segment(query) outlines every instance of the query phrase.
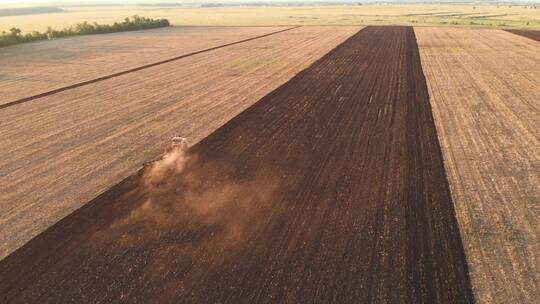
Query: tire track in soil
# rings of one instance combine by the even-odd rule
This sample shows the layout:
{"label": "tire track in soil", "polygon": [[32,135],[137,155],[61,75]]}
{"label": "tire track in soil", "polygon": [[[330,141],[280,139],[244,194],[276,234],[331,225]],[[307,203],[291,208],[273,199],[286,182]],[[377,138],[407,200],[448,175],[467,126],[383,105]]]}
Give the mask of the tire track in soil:
{"label": "tire track in soil", "polygon": [[445,175],[414,32],[411,27],[368,27],[350,38],[306,69],[190,149],[187,155],[173,153],[125,180],[58,223],[0,262],[0,284],[0,292],[4,302],[52,302],[68,299],[79,302],[133,302],[232,303],[303,302],[326,303],[472,303],[472,294],[461,240]]}
{"label": "tire track in soil", "polygon": [[505,31],[518,35],[534,40],[540,42],[540,31],[534,30],[513,30],[507,29],[509,30],[505,30]]}

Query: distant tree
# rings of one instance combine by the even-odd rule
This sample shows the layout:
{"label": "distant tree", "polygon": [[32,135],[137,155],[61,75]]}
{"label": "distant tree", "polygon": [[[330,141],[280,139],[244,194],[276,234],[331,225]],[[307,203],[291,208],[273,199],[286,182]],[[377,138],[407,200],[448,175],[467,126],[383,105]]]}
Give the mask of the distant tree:
{"label": "distant tree", "polygon": [[10,29],[10,35],[15,38],[17,38],[21,36],[21,30],[18,28],[13,27],[13,28]]}
{"label": "distant tree", "polygon": [[87,21],[65,28],[62,30],[55,30],[49,26],[44,33],[36,31],[23,35],[19,28],[11,28],[9,32],[3,31],[0,36],[0,47],[8,46],[14,44],[39,40],[52,39],[70,36],[79,35],[98,34],[138,30],[163,27],[171,26],[167,19],[155,19],[143,17],[135,15],[131,18],[127,17],[120,23],[116,22],[111,25],[106,24],[102,25],[96,22],[92,23],[88,23]]}

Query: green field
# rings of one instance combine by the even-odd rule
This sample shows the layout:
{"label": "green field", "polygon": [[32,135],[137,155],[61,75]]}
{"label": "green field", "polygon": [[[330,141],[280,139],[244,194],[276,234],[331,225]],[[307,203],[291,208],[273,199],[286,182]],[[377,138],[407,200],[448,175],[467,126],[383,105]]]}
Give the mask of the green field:
{"label": "green field", "polygon": [[386,25],[391,24],[425,26],[437,25],[450,26],[518,28],[533,29],[540,29],[540,7],[508,5],[452,5],[448,4],[440,5],[431,4],[419,5],[392,5],[362,5],[279,7],[275,6],[265,7],[230,7],[204,8],[131,6],[77,7],[61,7],[65,11],[60,13],[0,17],[0,31],[7,30],[12,27],[18,27],[25,32],[36,30],[44,30],[48,25],[58,29],[84,21],[104,23],[110,23],[118,21],[127,16],[138,15],[155,18],[167,18],[174,25],[196,25],[227,26],[238,25],[245,26],[268,25]]}

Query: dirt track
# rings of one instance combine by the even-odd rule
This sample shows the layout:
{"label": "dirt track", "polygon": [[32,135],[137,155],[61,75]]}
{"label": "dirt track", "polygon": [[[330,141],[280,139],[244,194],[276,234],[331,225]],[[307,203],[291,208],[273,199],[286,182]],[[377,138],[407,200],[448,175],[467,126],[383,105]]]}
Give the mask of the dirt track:
{"label": "dirt track", "polygon": [[142,163],[160,156],[174,135],[186,136],[193,145],[318,59],[357,31],[359,27],[306,27],[200,54],[137,72],[70,90],[7,108],[1,110],[0,131],[0,199],[0,259],[5,256],[65,216],[139,169]]}
{"label": "dirt track", "polygon": [[540,221],[540,134],[538,129],[540,119],[540,44],[532,40],[500,30],[477,30],[442,28],[416,28],[424,71],[428,82],[432,106],[458,221],[471,272],[472,285],[479,303],[537,303],[540,298]]}
{"label": "dirt track", "polygon": [[511,33],[512,33],[529,38],[540,42],[540,31],[530,30],[505,30],[507,31]]}
{"label": "dirt track", "polygon": [[52,302],[69,299],[75,302],[116,302],[121,299],[131,302],[242,303],[284,302],[345,303],[433,302],[444,303],[463,303],[472,302],[465,260],[438,145],[413,30],[402,27],[371,27],[363,30],[193,147],[188,156],[171,155],[113,188],[60,222],[0,262],[0,283],[0,292],[5,302]]}

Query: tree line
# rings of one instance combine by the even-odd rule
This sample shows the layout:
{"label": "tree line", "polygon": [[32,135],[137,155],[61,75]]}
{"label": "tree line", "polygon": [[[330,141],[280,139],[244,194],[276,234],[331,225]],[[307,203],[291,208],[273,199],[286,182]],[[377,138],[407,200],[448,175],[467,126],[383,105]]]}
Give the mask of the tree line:
{"label": "tree line", "polygon": [[121,22],[116,22],[112,24],[103,24],[83,22],[76,25],[65,28],[62,30],[57,30],[50,28],[49,26],[45,32],[33,31],[29,33],[23,34],[19,28],[11,28],[8,32],[3,31],[0,36],[0,47],[4,47],[16,44],[41,40],[53,39],[70,36],[109,33],[140,30],[154,28],[167,27],[171,25],[167,19],[155,19],[137,16],[130,17],[132,18],[127,17]]}

